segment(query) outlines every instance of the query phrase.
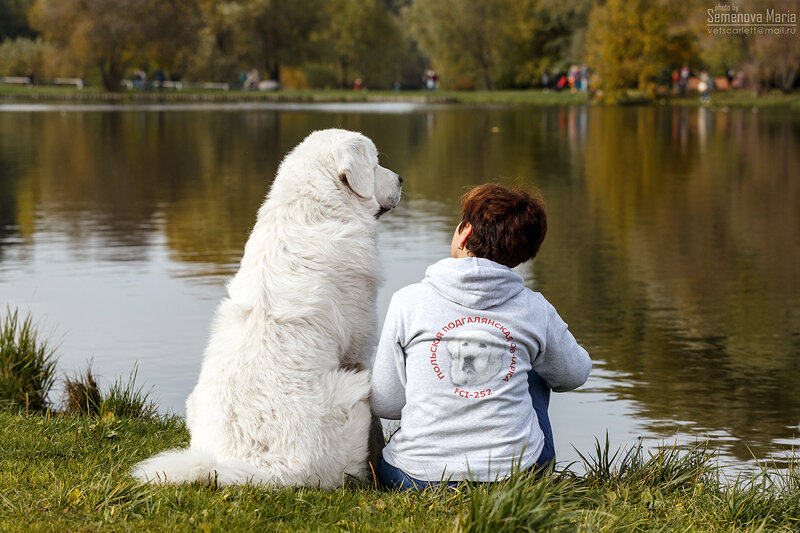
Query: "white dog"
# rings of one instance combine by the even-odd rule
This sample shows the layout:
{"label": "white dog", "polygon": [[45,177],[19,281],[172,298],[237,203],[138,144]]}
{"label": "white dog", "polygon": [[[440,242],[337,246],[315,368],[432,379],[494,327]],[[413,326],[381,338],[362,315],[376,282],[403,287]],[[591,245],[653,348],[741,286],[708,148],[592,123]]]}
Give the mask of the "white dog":
{"label": "white dog", "polygon": [[461,386],[470,385],[480,385],[488,381],[499,372],[502,366],[502,358],[505,348],[501,341],[488,332],[480,330],[463,331],[457,336],[447,342],[447,347],[451,357],[451,377],[453,384]]}
{"label": "white dog", "polygon": [[372,417],[369,406],[370,374],[367,370],[376,319],[374,305],[378,279],[376,232],[377,216],[395,206],[400,199],[402,177],[378,165],[377,150],[369,139],[358,133],[335,129],[313,132],[283,160],[247,243],[238,272],[228,284],[228,296],[218,307],[197,385],[186,401],[186,411],[191,440],[189,449],[166,451],[136,465],[132,473],[137,479],[159,482],[198,481],[223,485],[246,483],[334,488],[351,478],[364,479],[367,473],[368,435]]}

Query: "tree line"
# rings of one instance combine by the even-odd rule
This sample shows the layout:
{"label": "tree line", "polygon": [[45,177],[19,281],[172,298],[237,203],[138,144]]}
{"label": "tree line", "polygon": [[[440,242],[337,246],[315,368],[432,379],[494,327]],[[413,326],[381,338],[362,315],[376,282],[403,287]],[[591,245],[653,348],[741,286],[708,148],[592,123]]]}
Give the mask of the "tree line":
{"label": "tree line", "polygon": [[[592,87],[611,94],[633,88],[650,93],[669,83],[671,73],[687,65],[695,72],[706,70],[718,76],[734,69],[743,73],[749,87],[757,91],[772,86],[788,91],[795,86],[800,65],[800,38],[796,35],[709,35],[707,9],[727,2],[643,0],[0,0],[0,76],[78,77],[101,83],[108,90],[119,90],[121,80],[138,71],[170,80],[242,82],[245,72],[258,71],[260,78],[278,81],[284,86],[322,88],[351,87],[357,78],[367,88],[419,88],[424,70],[434,68],[438,85],[456,89],[494,89],[539,87],[575,66],[587,65]],[[793,0],[749,0],[748,10],[800,11]]]}

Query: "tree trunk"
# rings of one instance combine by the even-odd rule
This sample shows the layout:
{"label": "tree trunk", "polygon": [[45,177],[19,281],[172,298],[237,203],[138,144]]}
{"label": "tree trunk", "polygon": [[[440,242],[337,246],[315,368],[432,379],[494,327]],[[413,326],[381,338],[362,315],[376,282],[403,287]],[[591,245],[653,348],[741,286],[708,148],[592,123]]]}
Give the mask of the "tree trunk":
{"label": "tree trunk", "polygon": [[276,60],[268,64],[267,72],[269,80],[275,81],[280,83],[280,62]]}
{"label": "tree trunk", "polygon": [[483,69],[482,70],[482,74],[483,82],[485,89],[490,90],[490,91],[494,89],[493,83],[490,75],[488,71],[489,70],[485,68]]}
{"label": "tree trunk", "polygon": [[791,93],[798,70],[798,68],[786,65],[781,71],[778,77],[778,85],[782,92],[786,94]]}
{"label": "tree trunk", "polygon": [[352,87],[352,80],[349,79],[349,74],[348,61],[343,56],[340,60],[340,64],[339,83],[340,87],[346,89]]}
{"label": "tree trunk", "polygon": [[102,82],[104,89],[109,92],[118,92],[121,90],[122,68],[117,62],[111,61],[102,61],[100,67]]}

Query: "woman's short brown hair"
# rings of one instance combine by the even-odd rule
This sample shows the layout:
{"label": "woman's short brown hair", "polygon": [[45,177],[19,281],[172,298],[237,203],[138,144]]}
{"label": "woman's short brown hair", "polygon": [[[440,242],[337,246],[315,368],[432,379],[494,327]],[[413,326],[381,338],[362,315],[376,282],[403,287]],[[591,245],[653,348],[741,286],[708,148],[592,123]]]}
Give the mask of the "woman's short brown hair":
{"label": "woman's short brown hair", "polygon": [[523,262],[535,257],[545,237],[547,226],[544,202],[538,194],[532,194],[520,187],[508,187],[491,183],[474,187],[465,193],[461,200],[462,208],[461,227],[468,222],[473,228],[465,243],[467,249],[475,256],[489,259],[512,268]]}

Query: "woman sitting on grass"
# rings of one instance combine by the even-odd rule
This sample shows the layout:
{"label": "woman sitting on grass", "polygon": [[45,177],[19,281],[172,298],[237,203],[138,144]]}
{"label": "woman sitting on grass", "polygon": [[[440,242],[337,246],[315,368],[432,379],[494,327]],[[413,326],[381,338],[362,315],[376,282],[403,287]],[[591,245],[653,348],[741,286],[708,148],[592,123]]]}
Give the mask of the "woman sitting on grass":
{"label": "woman sitting on grass", "polygon": [[525,288],[523,278],[510,269],[536,256],[546,232],[546,215],[543,202],[521,189],[487,183],[469,190],[462,199],[462,219],[453,236],[450,257],[429,267],[422,282],[405,287],[392,296],[373,367],[371,404],[378,417],[400,420],[400,427],[384,448],[377,475],[385,487],[419,489],[446,480],[452,483],[464,480],[484,482],[507,478],[516,466],[522,469],[543,468],[554,461],[555,455],[547,410],[550,390],[563,391],[573,390],[586,382],[592,365],[588,353],[579,346],[552,305],[540,294]]}

